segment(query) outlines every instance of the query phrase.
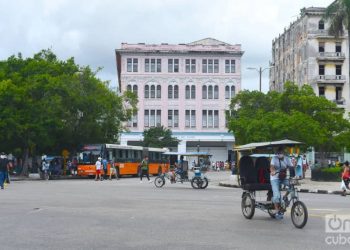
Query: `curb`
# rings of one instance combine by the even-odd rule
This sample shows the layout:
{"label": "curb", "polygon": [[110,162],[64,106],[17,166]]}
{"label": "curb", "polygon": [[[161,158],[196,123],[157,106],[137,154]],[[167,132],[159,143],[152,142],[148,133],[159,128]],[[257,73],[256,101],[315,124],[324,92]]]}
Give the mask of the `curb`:
{"label": "curb", "polygon": [[[342,191],[331,191],[327,190],[311,189],[299,189],[299,192],[302,193],[307,193],[324,194],[330,194],[341,195],[342,193]],[[231,184],[219,182],[219,186],[225,187],[236,188],[240,188],[240,186],[236,184]],[[346,194],[349,195],[349,193]]]}

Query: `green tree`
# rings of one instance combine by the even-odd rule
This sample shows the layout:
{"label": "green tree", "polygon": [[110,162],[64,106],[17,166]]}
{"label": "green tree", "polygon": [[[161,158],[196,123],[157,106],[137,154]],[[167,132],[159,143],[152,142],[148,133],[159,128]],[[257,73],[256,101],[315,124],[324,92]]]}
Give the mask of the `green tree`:
{"label": "green tree", "polygon": [[[328,6],[328,7],[324,16],[324,19],[330,21],[329,31],[331,35],[333,35],[337,37],[342,36],[344,33],[344,26],[347,31],[348,35],[348,44],[350,44],[350,0],[337,0]],[[348,46],[348,57],[350,54],[350,46]],[[349,62],[349,77],[350,75],[350,60]]]}
{"label": "green tree", "polygon": [[148,147],[156,147],[160,148],[167,147],[175,147],[178,145],[178,141],[176,138],[172,137],[172,131],[169,129],[165,128],[162,126],[158,126],[144,131],[143,134],[144,137],[143,146]]}
{"label": "green tree", "polygon": [[349,121],[343,118],[344,114],[343,109],[337,108],[336,104],[322,97],[317,97],[309,85],[304,85],[300,88],[292,83],[286,83],[284,93],[270,92],[265,94],[255,91],[242,91],[231,101],[229,123],[229,130],[233,132],[235,136],[237,144],[243,144],[252,142],[276,140],[287,138],[302,141],[308,146],[314,146],[318,150],[322,152],[328,152],[332,150],[338,150],[345,146],[349,146],[344,142],[349,141],[350,127]]}
{"label": "green tree", "polygon": [[65,61],[59,60],[51,50],[44,50],[30,58],[23,59],[21,55],[10,57],[6,60],[0,62],[0,114],[0,130],[4,132],[0,133],[0,149],[9,152],[20,152],[24,160],[23,174],[27,174],[27,159],[30,154],[53,153],[60,153],[62,149],[75,150],[81,144],[88,143],[113,142],[122,128],[122,122],[130,118],[130,114],[135,110],[137,99],[131,93],[127,93],[123,96],[119,96],[108,88],[108,83],[98,79],[93,71],[87,66],[83,67],[76,64],[72,58]]}

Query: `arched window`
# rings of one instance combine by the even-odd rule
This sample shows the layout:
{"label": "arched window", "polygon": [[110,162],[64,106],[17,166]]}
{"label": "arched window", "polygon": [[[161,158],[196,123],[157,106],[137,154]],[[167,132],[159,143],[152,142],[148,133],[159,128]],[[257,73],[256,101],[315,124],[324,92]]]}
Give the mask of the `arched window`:
{"label": "arched window", "polygon": [[213,99],[213,87],[214,86],[210,85],[208,87],[208,99]]}
{"label": "arched window", "polygon": [[133,91],[136,95],[137,97],[138,91],[138,86],[137,85],[133,85]]}
{"label": "arched window", "polygon": [[195,91],[195,85],[192,85],[191,88],[191,99],[195,99],[195,94],[196,96]]}
{"label": "arched window", "polygon": [[131,90],[131,85],[129,83],[127,86],[127,91],[131,91],[132,89]]}
{"label": "arched window", "polygon": [[225,99],[230,99],[230,87],[229,86],[225,86]]}
{"label": "arched window", "polygon": [[150,90],[151,88],[150,94],[150,98],[155,98],[155,86],[153,85],[151,85]]}
{"label": "arched window", "polygon": [[173,87],[174,86],[170,85],[168,87],[168,99],[173,99]]}
{"label": "arched window", "polygon": [[235,86],[231,86],[231,98],[235,97]]}
{"label": "arched window", "polygon": [[161,85],[157,85],[156,97],[159,98],[161,98]]}
{"label": "arched window", "polygon": [[318,24],[319,31],[320,30],[324,30],[325,26],[324,28],[324,21],[322,20],[320,20]]}
{"label": "arched window", "polygon": [[145,98],[149,98],[149,85],[145,85]]}
{"label": "arched window", "polygon": [[207,99],[207,86],[205,85],[203,85],[202,90],[202,99]]}
{"label": "arched window", "polygon": [[216,84],[214,87],[214,99],[218,99],[219,97],[219,88]]}
{"label": "arched window", "polygon": [[186,99],[190,99],[191,94],[190,96],[191,93],[190,92],[190,86],[188,85],[186,85],[185,90],[185,97]]}
{"label": "arched window", "polygon": [[178,99],[179,97],[179,89],[178,85],[175,85],[174,88],[174,99]]}

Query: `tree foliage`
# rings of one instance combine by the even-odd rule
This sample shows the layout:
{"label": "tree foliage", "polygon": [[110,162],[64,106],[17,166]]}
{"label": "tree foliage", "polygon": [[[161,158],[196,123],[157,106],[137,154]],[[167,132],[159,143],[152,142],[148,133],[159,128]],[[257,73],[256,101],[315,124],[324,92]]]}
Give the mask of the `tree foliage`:
{"label": "tree foliage", "polygon": [[[47,153],[60,153],[62,149],[74,150],[81,144],[87,143],[114,142],[122,127],[122,122],[130,118],[130,114],[135,109],[136,97],[127,92],[124,96],[119,96],[108,88],[108,83],[98,79],[93,71],[87,66],[83,67],[76,64],[72,58],[65,61],[59,60],[51,50],[43,50],[30,58],[22,58],[21,54],[10,57],[6,60],[0,62],[0,131],[0,149],[9,152],[15,151],[27,154],[36,151],[36,154]],[[128,106],[124,106],[127,100]]]}
{"label": "tree foliage", "polygon": [[242,91],[231,101],[229,123],[229,130],[233,132],[235,136],[237,144],[243,144],[252,142],[278,140],[287,138],[302,141],[308,146],[313,146],[325,152],[349,145],[350,139],[350,125],[349,121],[343,118],[344,112],[342,108],[337,108],[336,104],[322,97],[317,97],[309,85],[304,85],[300,88],[292,83],[286,83],[284,93],[270,92],[266,94],[255,91]]}
{"label": "tree foliage", "polygon": [[167,147],[175,147],[178,145],[178,141],[176,138],[172,137],[172,131],[169,129],[165,128],[162,126],[158,126],[144,131],[143,134],[144,137],[143,146],[148,147],[156,147],[160,148]]}

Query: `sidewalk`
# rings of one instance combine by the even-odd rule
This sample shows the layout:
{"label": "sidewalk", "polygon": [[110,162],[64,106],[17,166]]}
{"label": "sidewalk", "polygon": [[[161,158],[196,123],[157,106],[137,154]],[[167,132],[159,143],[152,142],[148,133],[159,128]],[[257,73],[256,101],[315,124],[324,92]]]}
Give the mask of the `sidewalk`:
{"label": "sidewalk", "polygon": [[[300,192],[309,193],[330,194],[341,194],[342,192],[340,188],[340,182],[326,182],[312,181],[311,178],[310,172],[309,170],[306,174],[306,178],[299,181],[301,185],[297,187],[299,191]],[[230,177],[228,180],[222,181],[218,184],[221,186],[235,188],[240,188],[237,181],[237,176],[235,175]],[[350,191],[346,194],[350,195]]]}

